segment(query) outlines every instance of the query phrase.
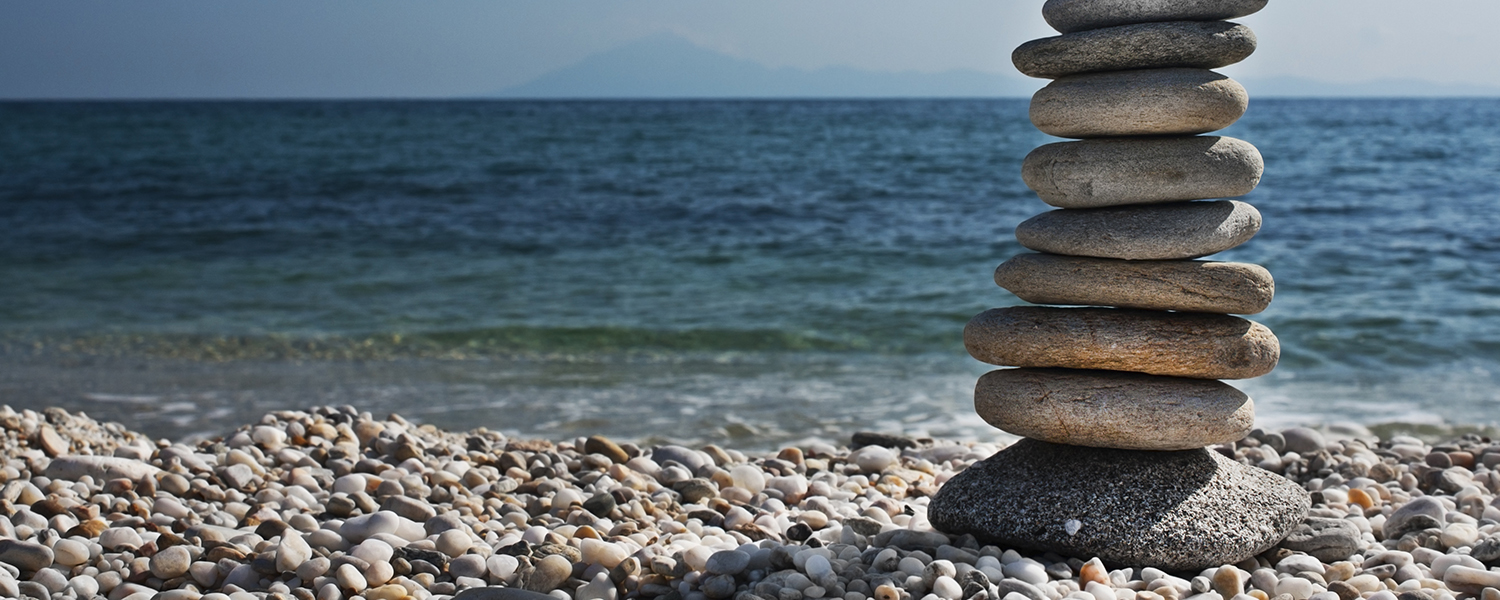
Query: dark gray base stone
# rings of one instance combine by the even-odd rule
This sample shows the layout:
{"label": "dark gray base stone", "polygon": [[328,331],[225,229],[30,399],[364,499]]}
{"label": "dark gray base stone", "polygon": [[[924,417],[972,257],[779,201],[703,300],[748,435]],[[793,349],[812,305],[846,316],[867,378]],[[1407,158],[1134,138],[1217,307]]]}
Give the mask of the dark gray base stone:
{"label": "dark gray base stone", "polygon": [[1307,492],[1279,475],[1235,462],[1205,449],[1165,452],[1117,450],[1062,445],[1024,439],[955,476],[941,488],[929,507],[929,519],[937,529],[954,535],[967,533],[987,542],[1070,555],[1085,559],[1096,556],[1109,563],[1187,571],[1238,562],[1274,546],[1303,521],[1311,505]]}

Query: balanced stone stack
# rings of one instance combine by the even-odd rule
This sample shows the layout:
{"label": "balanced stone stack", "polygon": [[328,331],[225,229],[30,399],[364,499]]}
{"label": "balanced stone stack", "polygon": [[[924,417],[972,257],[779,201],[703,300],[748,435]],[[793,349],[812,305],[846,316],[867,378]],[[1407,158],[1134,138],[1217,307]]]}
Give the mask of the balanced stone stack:
{"label": "balanced stone stack", "polygon": [[1010,368],[985,374],[976,386],[975,410],[993,426],[1027,438],[951,479],[930,505],[930,522],[949,533],[971,533],[986,540],[1132,565],[1184,570],[1237,562],[1274,546],[1306,516],[1309,495],[1278,475],[1235,462],[1204,447],[1238,440],[1249,434],[1255,416],[1250,398],[1220,380],[1250,378],[1271,372],[1279,357],[1279,342],[1267,327],[1231,314],[1257,314],[1272,300],[1271,274],[1257,265],[1193,260],[1243,244],[1257,233],[1262,221],[1256,209],[1241,201],[1216,199],[1247,194],[1259,183],[1263,164],[1257,149],[1240,139],[1199,135],[1227,127],[1242,115],[1249,99],[1240,84],[1209,69],[1236,63],[1254,51],[1256,39],[1247,27],[1222,20],[1256,13],[1267,0],[1048,0],[1042,14],[1063,35],[1029,42],[1014,51],[1013,62],[1026,75],[1055,80],[1031,99],[1030,119],[1044,133],[1077,140],[1038,147],[1023,162],[1023,179],[1053,210],[1024,221],[1015,232],[1020,244],[1037,252],[1014,257],[997,268],[995,282],[1028,302],[1049,305],[996,308],[976,316],[965,329],[965,344],[975,359]]}

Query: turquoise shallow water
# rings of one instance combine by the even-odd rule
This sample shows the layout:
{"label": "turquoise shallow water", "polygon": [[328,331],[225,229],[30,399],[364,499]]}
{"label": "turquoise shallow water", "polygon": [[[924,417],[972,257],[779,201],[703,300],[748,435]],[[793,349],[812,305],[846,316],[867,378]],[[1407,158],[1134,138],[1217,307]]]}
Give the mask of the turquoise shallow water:
{"label": "turquoise shallow water", "polygon": [[[218,432],[273,408],[347,402],[453,427],[480,426],[553,438],[594,432],[763,446],[806,437],[837,437],[857,428],[974,438],[997,435],[973,415],[968,396],[984,366],[966,357],[959,334],[965,320],[988,307],[1018,303],[989,280],[993,267],[1019,250],[1010,230],[1045,207],[1019,180],[1020,158],[1049,139],[1029,126],[1024,101],[611,102],[0,103],[0,291],[0,398],[15,406],[68,406],[162,435]],[[1236,383],[1255,397],[1266,426],[1322,422],[1495,424],[1500,366],[1500,100],[1259,100],[1229,134],[1257,144],[1268,161],[1262,186],[1246,198],[1263,212],[1266,227],[1252,242],[1217,257],[1264,264],[1278,279],[1277,300],[1260,316],[1283,340],[1283,364],[1269,377]]]}

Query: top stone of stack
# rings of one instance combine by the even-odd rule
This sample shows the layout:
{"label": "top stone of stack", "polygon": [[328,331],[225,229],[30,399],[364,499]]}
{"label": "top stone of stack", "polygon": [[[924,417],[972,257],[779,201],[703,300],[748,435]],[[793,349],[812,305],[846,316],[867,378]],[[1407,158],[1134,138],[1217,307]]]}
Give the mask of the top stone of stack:
{"label": "top stone of stack", "polygon": [[1173,21],[1214,21],[1242,17],[1259,11],[1267,4],[1267,0],[1047,0],[1042,9],[1044,20],[1058,32],[1067,33],[1131,24]]}

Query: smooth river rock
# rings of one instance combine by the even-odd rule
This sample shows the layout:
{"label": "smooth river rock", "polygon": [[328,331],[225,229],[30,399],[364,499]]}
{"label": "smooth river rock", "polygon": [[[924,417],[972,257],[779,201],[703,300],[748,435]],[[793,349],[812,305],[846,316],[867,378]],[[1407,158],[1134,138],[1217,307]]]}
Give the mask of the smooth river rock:
{"label": "smooth river rock", "polygon": [[1138,69],[1178,67],[1211,69],[1237,63],[1252,54],[1256,47],[1256,37],[1247,26],[1221,21],[1202,22],[1190,21],[1171,22],[1134,24],[1093,30],[1034,40],[1021,45],[1012,53],[1012,60],[1017,69],[1028,76],[1051,79],[1084,73]]}
{"label": "smooth river rock", "polygon": [[969,533],[988,543],[1016,546],[1139,567],[1151,566],[1174,571],[1189,571],[1241,561],[1275,545],[1305,517],[1311,503],[1308,494],[1294,483],[1269,471],[1243,465],[1206,449],[1160,452],[1078,447],[1024,439],[957,474],[940,489],[928,509],[932,525],[953,535]]}
{"label": "smooth river rock", "polygon": [[1225,200],[1082,209],[1061,209],[1039,214],[1021,223],[1015,230],[1016,241],[1029,249],[1054,254],[1135,260],[1170,260],[1195,258],[1212,254],[1235,247],[1251,239],[1261,228],[1261,214],[1251,205],[1239,201]]}
{"label": "smooth river rock", "polygon": [[1203,261],[1138,261],[1026,253],[1012,257],[996,269],[994,279],[997,285],[1034,304],[1099,306],[1230,314],[1255,314],[1265,309],[1274,297],[1274,281],[1267,270],[1255,264]]}
{"label": "smooth river rock", "polygon": [[81,455],[54,458],[46,468],[45,473],[48,478],[75,481],[85,475],[89,475],[97,482],[123,478],[138,482],[159,473],[161,469],[142,461],[110,456]]}
{"label": "smooth river rock", "polygon": [[1019,306],[987,310],[970,320],[964,330],[965,347],[975,359],[998,366],[1051,367],[1128,371],[1167,376],[1206,379],[1239,379],[1255,377],[1271,372],[1279,358],[1279,342],[1268,328],[1252,321],[1226,315],[1097,308],[1062,308]]}
{"label": "smooth river rock", "polygon": [[1265,7],[1268,0],[1049,0],[1043,4],[1042,13],[1048,24],[1061,33],[1065,33],[1137,23],[1172,21],[1213,21],[1236,18],[1252,14]]}
{"label": "smooth river rock", "polygon": [[993,371],[981,377],[975,389],[975,411],[991,425],[1015,435],[1060,444],[1136,450],[1183,450],[1242,440],[1254,426],[1253,401],[1241,391],[1219,381],[1170,377],[1112,371],[1022,368]]}
{"label": "smooth river rock", "polygon": [[1305,553],[1324,562],[1332,563],[1346,559],[1360,550],[1363,544],[1360,530],[1353,522],[1335,518],[1309,517],[1299,525],[1281,542],[1281,546],[1289,550]]}
{"label": "smooth river rock", "polygon": [[1035,148],[1025,159],[1022,166],[1022,179],[1046,203],[1061,208],[1086,208],[1232,197],[1247,194],[1259,184],[1264,166],[1262,156],[1252,144],[1234,138],[1214,136],[1182,136],[1158,138],[1100,139],[1052,143]]}
{"label": "smooth river rock", "polygon": [[1047,134],[1068,138],[1084,138],[1149,135],[1183,135],[1205,133],[1227,127],[1242,116],[1248,105],[1248,95],[1241,85],[1228,77],[1205,69],[1165,68],[1083,74],[1057,79],[1033,95],[1029,111],[1032,124]]}
{"label": "smooth river rock", "polygon": [[0,562],[13,566],[24,572],[34,572],[47,567],[53,563],[55,556],[53,550],[49,547],[36,542],[7,539],[0,539]]}

